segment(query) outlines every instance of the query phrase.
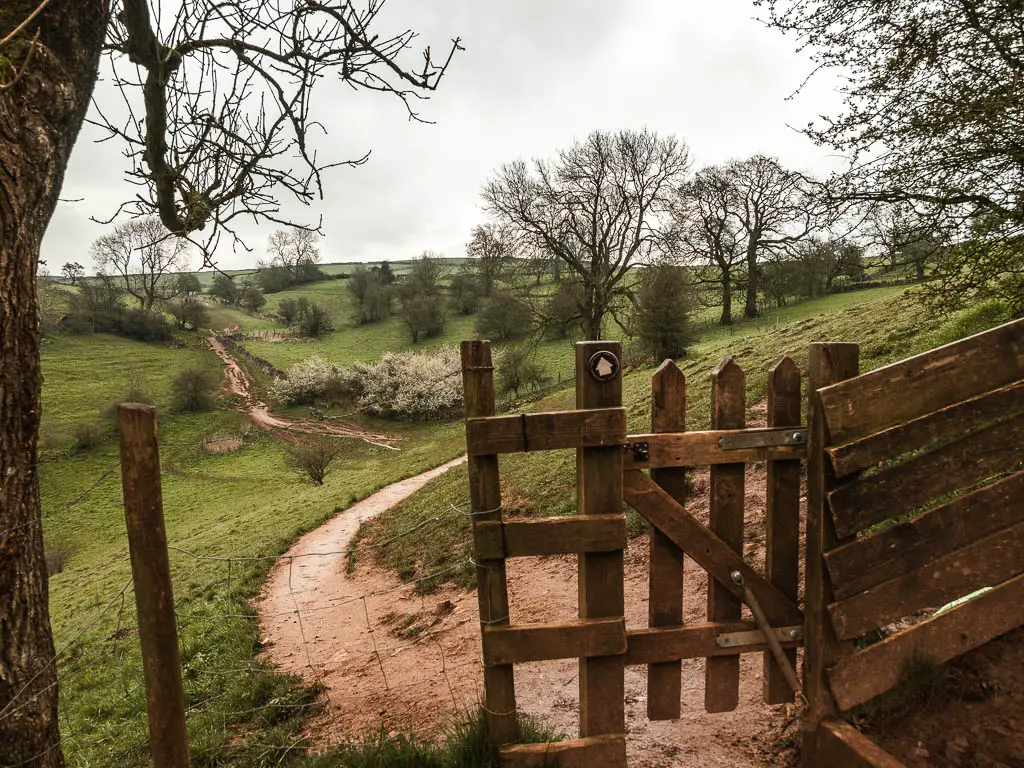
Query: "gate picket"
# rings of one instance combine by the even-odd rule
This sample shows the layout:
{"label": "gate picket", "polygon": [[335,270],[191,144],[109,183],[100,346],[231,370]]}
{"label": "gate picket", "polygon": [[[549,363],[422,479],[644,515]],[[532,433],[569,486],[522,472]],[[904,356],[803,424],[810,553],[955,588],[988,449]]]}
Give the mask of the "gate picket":
{"label": "gate picket", "polygon": [[[684,561],[683,551],[657,528],[652,528],[650,535],[649,596],[649,627],[681,627],[683,623],[683,595]],[[684,375],[671,360],[666,360],[659,368],[652,379],[652,432],[685,432],[686,408],[686,387]],[[681,660],[657,663],[648,665],[648,691],[647,714],[650,720],[678,719],[681,715]],[[670,495],[682,504],[688,492],[686,467],[651,469],[651,478]]]}
{"label": "gate picket", "polygon": [[[742,555],[744,524],[745,463],[713,465],[710,470],[710,529],[733,550]],[[732,357],[728,357],[715,369],[712,379],[713,394],[712,429],[742,429],[745,425],[746,376]],[[705,709],[709,712],[724,712],[734,710],[738,704],[740,660],[739,655],[707,658],[705,676]],[[729,588],[709,577],[707,620],[717,622],[741,619],[742,603]]]}

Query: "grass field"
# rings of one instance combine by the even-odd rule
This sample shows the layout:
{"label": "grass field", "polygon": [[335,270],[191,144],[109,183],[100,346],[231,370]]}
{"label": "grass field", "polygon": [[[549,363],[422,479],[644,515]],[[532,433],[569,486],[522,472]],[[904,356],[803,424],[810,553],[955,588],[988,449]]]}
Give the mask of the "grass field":
{"label": "grass field", "polygon": [[[99,335],[76,337],[55,335],[44,350],[44,437],[49,446],[40,469],[46,545],[63,560],[63,569],[50,578],[51,614],[60,660],[62,723],[69,766],[146,765],[145,703],[132,597],[121,495],[117,445],[113,439],[90,450],[73,454],[69,449],[75,423],[99,418],[98,411],[118,397],[126,382],[126,365],[159,406],[164,508],[170,545],[192,553],[172,552],[172,565],[195,765],[274,765],[289,744],[301,747],[295,732],[316,692],[269,671],[254,660],[260,644],[248,601],[257,591],[270,560],[233,565],[196,561],[197,556],[269,556],[280,554],[300,534],[382,486],[441,463],[462,451],[459,424],[401,425],[404,440],[398,452],[348,440],[321,488],[284,469],[284,443],[263,433],[249,432],[238,452],[208,455],[198,445],[204,437],[244,433],[242,416],[223,409],[200,415],[174,415],[165,408],[171,380],[180,369],[201,364],[219,370],[219,360],[200,346],[171,348]],[[395,425],[368,422],[371,426],[395,430]],[[268,753],[266,744],[281,745]]]}
{"label": "grass field", "polygon": [[[928,323],[903,289],[881,289],[833,296],[789,307],[779,314],[779,322],[740,323],[732,329],[717,329],[693,347],[688,357],[677,362],[687,379],[687,427],[693,430],[710,429],[711,373],[720,361],[731,354],[747,374],[747,404],[753,404],[765,397],[768,369],[784,355],[790,355],[802,370],[806,369],[808,345],[816,341],[855,341],[861,344],[860,363],[862,372],[980,331],[1008,319],[984,307],[954,316],[941,323]],[[508,514],[530,516],[571,515],[576,505],[575,452],[566,450],[510,455],[501,459],[503,507]],[[421,534],[409,535],[375,551],[378,560],[404,578],[457,565],[471,556],[470,523],[465,516],[447,516]],[[386,540],[432,516],[452,499],[464,500],[469,490],[465,467],[459,467],[432,481],[413,496],[365,526],[362,535],[370,540]],[[623,400],[628,409],[629,430],[634,433],[649,431],[651,415],[651,378],[655,369],[649,367],[624,376]],[[574,408],[574,393],[569,387],[528,406],[525,410],[560,410]],[[432,583],[449,580],[468,588],[474,584],[474,569],[467,565],[444,575]],[[634,521],[633,530],[643,529]]]}

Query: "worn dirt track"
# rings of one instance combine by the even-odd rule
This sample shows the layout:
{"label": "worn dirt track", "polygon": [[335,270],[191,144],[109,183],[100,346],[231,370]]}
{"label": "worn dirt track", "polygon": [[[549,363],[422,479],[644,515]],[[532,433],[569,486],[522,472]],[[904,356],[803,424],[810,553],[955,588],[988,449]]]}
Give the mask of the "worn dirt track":
{"label": "worn dirt track", "polygon": [[252,391],[249,379],[243,368],[231,354],[217,335],[210,333],[208,344],[224,363],[224,389],[242,399],[237,409],[247,415],[262,430],[274,433],[286,439],[295,439],[295,435],[324,435],[333,437],[357,439],[381,447],[395,449],[402,438],[398,435],[365,429],[353,421],[340,419],[319,420],[309,419],[293,419],[273,414],[267,405],[256,398]]}
{"label": "worn dirt track", "polygon": [[[316,745],[327,746],[381,726],[400,733],[436,734],[453,712],[471,707],[480,699],[482,682],[477,594],[448,587],[424,597],[363,554],[353,572],[347,573],[344,554],[303,559],[308,552],[343,552],[360,522],[394,504],[428,479],[423,475],[389,488],[342,513],[325,526],[304,536],[289,553],[297,559],[283,561],[272,571],[258,605],[267,658],[285,670],[321,683],[327,688],[326,706],[307,733]],[[703,711],[703,661],[683,662],[682,720],[656,723],[646,718],[646,668],[626,669],[626,715],[631,768],[662,766],[750,767],[786,763],[779,737],[792,712],[786,707],[769,707],[761,703],[761,654],[742,659],[740,705],[735,712],[711,715]],[[576,562],[574,556],[508,561],[512,624],[567,620],[577,617]],[[519,710],[573,737],[578,729],[577,661],[569,660],[516,666],[516,691]],[[647,626],[647,538],[632,539],[626,554],[625,589],[628,627]],[[757,532],[764,524],[764,469],[751,469],[747,475],[748,557],[754,565],[764,565]],[[707,587],[704,572],[687,559],[684,602],[686,622],[705,621]],[[699,517],[707,520],[707,471],[695,474],[696,491],[687,507]]]}

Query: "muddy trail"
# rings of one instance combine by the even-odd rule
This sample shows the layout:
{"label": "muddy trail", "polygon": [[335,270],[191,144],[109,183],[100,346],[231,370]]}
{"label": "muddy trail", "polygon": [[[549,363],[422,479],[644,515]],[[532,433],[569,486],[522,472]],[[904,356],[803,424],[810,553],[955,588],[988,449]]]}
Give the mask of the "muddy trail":
{"label": "muddy trail", "polygon": [[218,336],[211,332],[208,341],[210,347],[224,362],[224,389],[242,399],[235,409],[246,414],[261,429],[293,442],[300,435],[325,435],[333,437],[357,439],[376,446],[397,450],[397,445],[403,438],[399,435],[365,429],[353,421],[335,418],[317,419],[295,419],[273,414],[267,405],[253,395],[250,381],[244,369],[229,351]]}
{"label": "muddy trail", "polygon": [[[474,708],[482,696],[482,674],[477,593],[447,586],[423,596],[391,570],[374,562],[373,548],[387,543],[362,540],[355,568],[349,568],[344,553],[360,523],[404,499],[443,468],[389,487],[302,537],[270,574],[258,604],[266,658],[284,670],[325,686],[325,709],[310,724],[305,735],[320,749],[383,727],[389,732],[431,737],[439,733],[454,713]],[[734,712],[708,715],[703,707],[704,661],[683,662],[682,719],[655,723],[646,717],[646,667],[626,667],[625,690],[629,760],[632,768],[693,765],[735,768],[789,764],[794,710],[786,706],[768,707],[761,702],[761,654],[742,656],[740,703]],[[560,556],[507,561],[512,624],[575,620],[577,612],[577,558]],[[573,738],[578,732],[578,685],[576,660],[517,665],[515,673],[518,710]],[[648,578],[648,540],[642,536],[630,541],[625,556],[626,622],[631,627],[647,626]],[[764,566],[765,468],[749,467],[746,480],[747,533],[746,556],[755,567]],[[684,585],[685,622],[705,621],[707,586],[706,573],[687,558]],[[701,520],[707,521],[709,476],[707,470],[694,473],[695,490],[685,506]],[[314,552],[335,554],[308,558]]]}

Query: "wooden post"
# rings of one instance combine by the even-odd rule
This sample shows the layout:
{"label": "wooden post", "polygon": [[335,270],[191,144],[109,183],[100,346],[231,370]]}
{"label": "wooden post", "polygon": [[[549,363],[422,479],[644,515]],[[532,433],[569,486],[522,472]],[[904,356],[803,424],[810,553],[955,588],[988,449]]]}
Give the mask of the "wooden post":
{"label": "wooden post", "polygon": [[[683,593],[684,559],[682,550],[656,528],[652,528],[650,535],[649,596],[649,627],[678,627],[683,625]],[[665,360],[652,378],[652,432],[681,432],[686,430],[686,400],[685,377],[672,360]],[[681,715],[681,661],[648,664],[648,690],[647,715],[650,720],[666,720],[679,719]],[[651,471],[651,478],[680,503],[684,502],[688,489],[686,468],[657,468]]]}
{"label": "wooden post", "polygon": [[172,588],[162,503],[156,408],[147,405],[128,403],[119,407],[120,447],[124,504],[136,603],[146,691],[152,765],[156,768],[189,768],[190,759]]}
{"label": "wooden post", "polygon": [[[712,465],[710,472],[710,530],[735,551],[741,554],[743,549],[744,517],[745,463]],[[727,357],[713,372],[712,429],[742,429],[745,425],[745,405],[746,383],[745,374],[731,357]],[[707,658],[705,672],[705,709],[709,712],[724,712],[733,710],[738,706],[740,659],[739,654]],[[715,622],[739,620],[742,616],[742,602],[727,587],[709,577],[707,619]]]}
{"label": "wooden post", "polygon": [[[625,733],[624,696],[624,665],[622,655],[581,659],[579,663],[580,715],[580,737]],[[622,446],[577,448],[577,510],[580,515],[623,514],[622,467]],[[576,407],[582,409],[622,406],[621,345],[616,342],[589,341],[576,343]],[[623,551],[580,554],[578,569],[579,615],[581,619],[624,617]],[[598,352],[611,352],[617,362],[615,375],[602,382],[591,372],[591,360]]]}
{"label": "wooden post", "polygon": [[[491,737],[498,745],[512,743],[518,739],[513,664],[484,666],[485,708]],[[490,341],[462,341],[461,349],[466,417],[481,417],[494,416],[496,411]],[[494,455],[471,455],[467,458],[473,526],[486,521],[502,521],[498,456]],[[507,626],[509,622],[509,603],[504,559],[478,559],[476,569],[479,611],[482,630],[490,626]]]}
{"label": "wooden post", "polygon": [[825,451],[829,438],[820,400],[816,392],[824,387],[857,375],[859,370],[859,345],[851,343],[814,343],[809,348],[807,502],[805,588],[805,640],[803,686],[809,705],[803,719],[802,765],[816,766],[817,740],[819,727],[823,720],[835,714],[837,707],[829,688],[826,671],[843,651],[843,645],[838,643],[828,619],[826,607],[833,597],[822,555],[838,543],[833,520],[827,504],[827,494],[835,485],[835,478]]}
{"label": "wooden post", "polygon": [[[766,523],[766,578],[795,603],[798,599],[799,577],[799,522],[801,461],[797,460],[767,462]],[[798,427],[801,422],[800,372],[790,357],[785,357],[770,369],[767,394],[767,427]],[[794,701],[794,693],[772,653],[766,652],[764,656],[763,696],[766,703],[775,704]],[[797,664],[796,649],[791,649],[785,653],[795,671]]]}

